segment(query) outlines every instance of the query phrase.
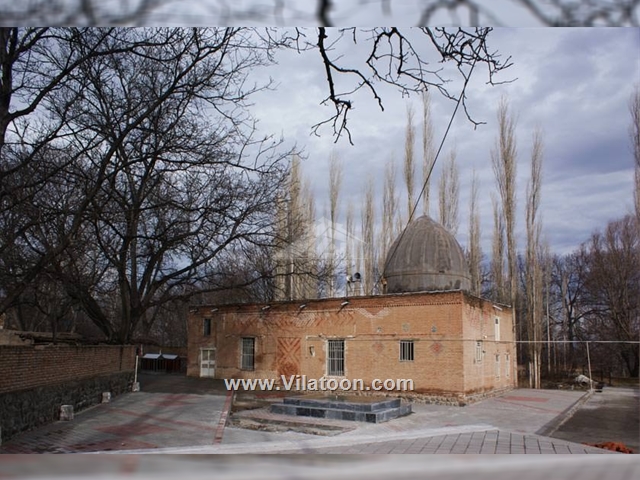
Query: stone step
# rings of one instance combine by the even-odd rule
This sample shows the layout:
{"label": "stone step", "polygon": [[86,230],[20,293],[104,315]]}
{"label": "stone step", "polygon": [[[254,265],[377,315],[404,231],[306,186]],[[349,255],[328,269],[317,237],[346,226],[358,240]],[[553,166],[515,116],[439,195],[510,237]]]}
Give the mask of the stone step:
{"label": "stone step", "polygon": [[373,412],[386,410],[392,408],[399,408],[402,401],[398,398],[383,398],[369,397],[347,396],[321,396],[315,397],[308,395],[299,397],[288,397],[284,398],[283,403],[287,405],[316,408],[327,408],[341,410],[349,410],[359,412]]}
{"label": "stone step", "polygon": [[[272,416],[265,418],[257,415],[255,416],[235,416],[230,419],[228,426],[238,428],[253,430],[273,432],[295,432],[323,436],[335,436],[352,430],[356,427],[349,428],[341,426],[316,423],[311,419],[303,422],[302,419],[308,417],[294,417],[290,420],[286,420]],[[318,420],[318,422],[323,421],[327,420]]]}
{"label": "stone step", "polygon": [[371,423],[380,423],[412,413],[411,404],[401,404],[400,406],[372,411],[358,411],[351,409],[330,408],[326,406],[318,406],[296,405],[281,403],[271,405],[270,409],[271,413],[288,415],[351,421],[357,421]]}

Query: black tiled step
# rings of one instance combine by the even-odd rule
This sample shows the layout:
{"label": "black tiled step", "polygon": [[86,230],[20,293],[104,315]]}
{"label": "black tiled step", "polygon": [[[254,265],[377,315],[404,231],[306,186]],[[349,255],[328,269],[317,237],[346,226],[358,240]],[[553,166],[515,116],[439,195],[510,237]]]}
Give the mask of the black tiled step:
{"label": "black tiled step", "polygon": [[314,406],[302,405],[297,405],[289,403],[282,403],[270,405],[272,413],[289,415],[341,420],[356,421],[371,423],[381,423],[411,413],[411,404],[401,404],[399,399],[393,399],[398,401],[398,406],[387,408],[378,408],[373,411],[358,411],[354,409],[347,409],[333,408],[318,405]]}
{"label": "black tiled step", "polygon": [[288,397],[283,400],[285,405],[291,405],[303,407],[318,408],[325,408],[343,410],[349,410],[359,412],[374,412],[394,408],[399,408],[401,404],[400,398],[378,399],[371,397],[342,397],[338,396],[334,397],[324,397],[300,396],[298,397]]}

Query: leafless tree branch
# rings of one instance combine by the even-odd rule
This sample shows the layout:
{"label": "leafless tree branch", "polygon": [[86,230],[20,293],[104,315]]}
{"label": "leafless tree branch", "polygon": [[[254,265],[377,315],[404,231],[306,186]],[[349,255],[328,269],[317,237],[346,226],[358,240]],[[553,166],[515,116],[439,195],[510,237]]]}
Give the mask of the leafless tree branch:
{"label": "leafless tree branch", "polygon": [[[390,0],[376,0],[354,5],[350,2],[334,2],[330,0],[316,0],[303,5],[287,0],[256,0],[239,4],[226,0],[202,0],[185,5],[185,0],[25,0],[19,2],[0,0],[4,25],[65,25],[100,26],[185,24],[202,23],[221,26],[245,22],[273,24],[283,26],[303,25],[334,26],[339,18],[353,25],[358,23],[358,17],[365,13],[370,20],[372,14],[380,10],[381,16],[379,24],[383,24],[395,12]],[[510,0],[511,8],[519,8],[542,26],[639,26],[640,0]],[[516,26],[505,13],[487,2],[479,0],[423,0],[415,5],[417,19],[416,26],[427,26],[432,23],[443,25],[446,17],[450,26]]]}

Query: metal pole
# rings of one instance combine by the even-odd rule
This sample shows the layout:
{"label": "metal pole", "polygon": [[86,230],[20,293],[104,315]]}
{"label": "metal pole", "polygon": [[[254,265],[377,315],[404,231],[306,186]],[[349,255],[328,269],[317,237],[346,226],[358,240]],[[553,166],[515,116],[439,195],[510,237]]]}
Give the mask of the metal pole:
{"label": "metal pole", "polygon": [[590,357],[589,346],[589,341],[587,341],[586,344],[586,348],[588,360],[588,369],[590,386],[590,390],[592,393],[593,389],[593,383],[591,369]]}
{"label": "metal pole", "polygon": [[547,327],[547,370],[548,376],[551,372],[551,354],[550,350],[551,346],[550,321],[549,316],[549,291],[548,293],[549,287],[547,283],[546,307]]}

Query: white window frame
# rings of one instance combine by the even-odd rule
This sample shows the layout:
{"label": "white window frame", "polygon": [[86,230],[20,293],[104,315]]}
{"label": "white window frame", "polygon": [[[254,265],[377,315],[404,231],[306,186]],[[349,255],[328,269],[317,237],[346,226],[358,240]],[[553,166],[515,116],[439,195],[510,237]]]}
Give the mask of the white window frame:
{"label": "white window frame", "polygon": [[240,344],[240,366],[241,370],[251,371],[255,370],[255,361],[256,341],[255,337],[242,337]]}
{"label": "white window frame", "polygon": [[495,356],[495,376],[496,378],[500,378],[500,356],[501,355],[497,354]]}
{"label": "white window frame", "polygon": [[497,342],[501,341],[500,326],[500,319],[499,317],[495,317],[494,322],[494,331],[495,341]]}
{"label": "white window frame", "polygon": [[215,377],[216,355],[216,349],[212,347],[205,347],[200,349],[200,377]]}

